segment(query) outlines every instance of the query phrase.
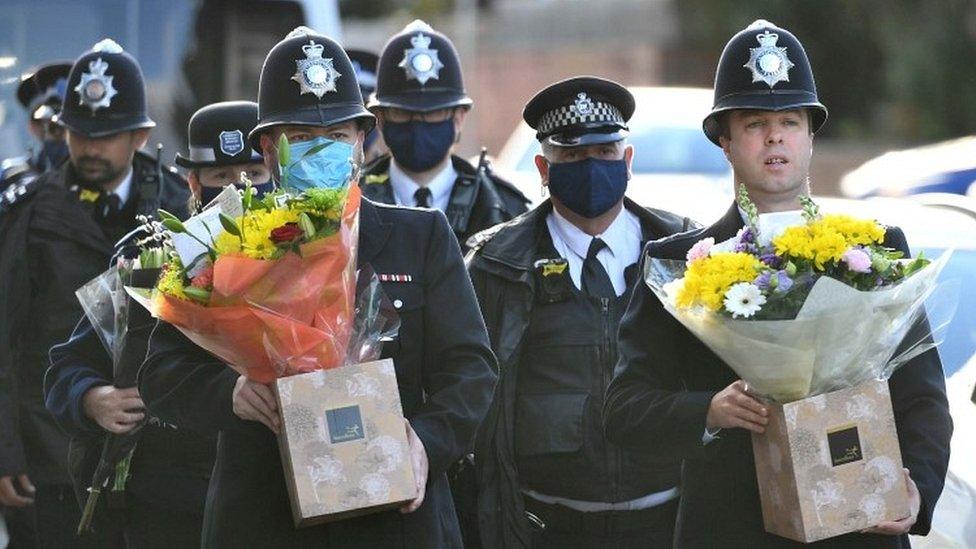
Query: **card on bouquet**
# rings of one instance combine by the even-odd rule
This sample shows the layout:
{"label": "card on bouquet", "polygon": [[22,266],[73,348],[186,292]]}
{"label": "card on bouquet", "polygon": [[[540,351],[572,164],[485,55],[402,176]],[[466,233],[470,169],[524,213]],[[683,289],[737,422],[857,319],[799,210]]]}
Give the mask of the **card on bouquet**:
{"label": "card on bouquet", "polygon": [[907,489],[887,381],[871,380],[852,387],[784,404],[769,404],[769,422],[763,435],[752,434],[752,441],[765,528],[768,532],[802,542],[811,542],[871,527],[883,521],[905,518],[910,514]]}
{"label": "card on bouquet", "polygon": [[278,439],[295,525],[303,527],[396,508],[416,497],[416,488],[394,366],[391,359],[375,361],[281,378],[275,383],[276,395],[283,422]]}

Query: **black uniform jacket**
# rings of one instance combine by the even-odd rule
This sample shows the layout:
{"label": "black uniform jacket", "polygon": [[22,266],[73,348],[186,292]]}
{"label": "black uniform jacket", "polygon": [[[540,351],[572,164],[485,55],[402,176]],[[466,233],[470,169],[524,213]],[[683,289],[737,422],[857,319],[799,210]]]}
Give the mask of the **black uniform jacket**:
{"label": "black uniform jacket", "polygon": [[162,322],[156,328],[140,378],[140,391],[150,410],[165,421],[203,432],[220,432],[216,463],[208,497],[204,531],[204,547],[459,547],[460,539],[445,470],[465,453],[487,408],[496,378],[494,361],[481,315],[456,242],[442,212],[381,205],[363,199],[360,215],[359,265],[371,264],[377,274],[407,274],[413,278],[407,282],[383,282],[385,291],[398,307],[401,323],[398,339],[386,345],[383,355],[394,359],[403,411],[425,446],[430,466],[425,503],[414,513],[404,515],[395,510],[302,529],[294,529],[275,435],[262,424],[241,420],[232,411],[232,390],[239,375]]}
{"label": "black uniform jacket", "polygon": [[[84,410],[83,399],[86,392],[95,387],[113,384],[113,363],[87,317],[82,317],[68,341],[52,348],[50,353],[51,365],[44,379],[44,389],[46,406],[60,427],[72,437],[70,465],[76,491],[81,501],[88,499],[84,492],[90,485],[106,433]],[[166,509],[176,505],[179,510],[201,516],[216,449],[215,435],[203,436],[150,417],[137,436],[138,442],[133,453],[126,490],[157,508]],[[146,338],[152,325],[147,311],[132,311],[132,315],[145,313],[147,324],[129,325],[129,337],[136,337],[135,331],[141,331]]]}
{"label": "black uniform jacket", "polygon": [[[477,169],[461,157],[452,155],[451,159],[458,176],[452,189],[446,214],[450,225],[463,249],[467,250],[467,241],[471,236],[495,225],[512,219],[527,210],[528,199],[511,183],[499,177],[488,168],[479,178]],[[385,155],[378,158],[366,167],[362,183],[363,195],[377,203],[394,204],[395,198],[389,179],[390,155]]]}
{"label": "black uniform jacket", "polygon": [[[67,439],[44,406],[42,390],[43,377],[48,365],[48,351],[52,345],[65,341],[83,313],[74,291],[105,270],[113,251],[116,235],[124,227],[103,228],[93,215],[94,203],[81,200],[70,162],[29,182],[14,204],[8,204],[0,217],[0,377],[0,476],[28,473],[35,484],[70,484],[66,467]],[[161,207],[185,218],[188,189],[184,180],[167,168],[159,184],[155,161],[138,152],[134,159],[132,189],[126,210],[132,210],[132,224],[136,213],[153,214]]]}
{"label": "black uniform jacket", "polygon": [[[800,547],[805,546],[764,532],[750,437],[745,429],[722,430],[718,439],[703,446],[702,440],[707,410],[713,395],[738,379],[734,372],[677,321],[664,308],[645,283],[636,286],[619,331],[619,361],[605,404],[605,424],[608,437],[617,444],[649,452],[662,452],[684,458],[681,499],[676,534],[676,547]],[[921,509],[911,533],[926,534],[930,529],[933,510],[941,492],[947,468],[952,425],[946,398],[944,376],[937,352],[933,349],[916,357],[896,371],[889,381],[902,458],[921,494]],[[733,237],[743,224],[736,204],[713,226],[647,244],[644,256],[683,260],[690,247],[701,238],[714,237],[717,243]],[[850,534],[819,542],[830,547],[909,547],[907,537]],[[884,245],[908,253],[907,243],[900,228],[888,228]]]}
{"label": "black uniform jacket", "polygon": [[[474,247],[467,257],[468,267],[486,322],[493,349],[499,360],[500,378],[491,407],[478,436],[475,450],[479,481],[479,517],[482,540],[485,547],[509,547],[528,546],[530,536],[529,523],[524,516],[524,507],[515,463],[514,444],[514,425],[519,359],[537,290],[534,263],[538,257],[539,241],[548,231],[546,219],[552,209],[551,201],[546,201],[535,209],[511,221],[475,236],[472,240]],[[664,211],[645,209],[625,198],[625,207],[640,218],[644,242],[686,230],[693,226],[690,220]]]}

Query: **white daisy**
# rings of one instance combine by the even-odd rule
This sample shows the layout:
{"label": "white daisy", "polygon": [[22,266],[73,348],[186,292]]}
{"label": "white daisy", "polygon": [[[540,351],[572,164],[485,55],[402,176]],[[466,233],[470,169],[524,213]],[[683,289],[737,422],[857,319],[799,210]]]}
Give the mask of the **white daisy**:
{"label": "white daisy", "polygon": [[752,283],[743,282],[732,285],[725,294],[724,303],[725,308],[736,318],[741,317],[748,318],[752,316],[760,310],[762,305],[766,303],[766,298],[758,287]]}

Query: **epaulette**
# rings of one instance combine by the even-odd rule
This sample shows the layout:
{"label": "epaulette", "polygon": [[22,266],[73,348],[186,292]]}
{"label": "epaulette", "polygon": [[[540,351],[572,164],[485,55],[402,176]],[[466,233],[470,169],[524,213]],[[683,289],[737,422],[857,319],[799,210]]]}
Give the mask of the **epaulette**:
{"label": "epaulette", "polygon": [[6,212],[25,197],[29,195],[35,186],[39,178],[36,174],[29,173],[23,175],[0,194],[0,213]]}
{"label": "epaulette", "polygon": [[509,223],[500,223],[476,233],[468,238],[464,244],[469,248],[469,253],[478,251],[493,238],[494,238],[501,229],[505,227]]}

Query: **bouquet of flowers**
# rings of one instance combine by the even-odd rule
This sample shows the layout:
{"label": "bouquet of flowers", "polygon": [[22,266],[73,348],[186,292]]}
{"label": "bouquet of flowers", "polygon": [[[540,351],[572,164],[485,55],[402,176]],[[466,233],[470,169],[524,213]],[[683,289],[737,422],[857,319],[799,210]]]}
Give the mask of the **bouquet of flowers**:
{"label": "bouquet of flowers", "polygon": [[[887,379],[896,367],[937,344],[931,334],[939,329],[921,329],[925,302],[937,287],[936,278],[950,255],[947,251],[935,262],[921,256],[907,260],[901,252],[884,247],[886,228],[877,222],[841,215],[821,214],[813,200],[801,197],[802,213],[778,224],[759,214],[743,188],[738,200],[749,221],[733,239],[719,243],[707,238],[693,245],[685,262],[650,258],[645,264],[644,280],[670,313],[720,357],[759,394],[783,403],[852,386],[869,379]],[[913,326],[909,343],[901,343]]]}
{"label": "bouquet of flowers", "polygon": [[[358,221],[361,193],[352,175],[342,185],[308,188],[298,191],[287,186],[258,197],[248,181],[242,190],[229,186],[204,211],[184,222],[164,211],[160,211],[161,222],[154,240],[163,240],[167,256],[156,286],[151,292],[133,292],[154,316],[178,328],[184,335],[250,379],[263,383],[282,377],[335,367],[379,354],[376,343],[391,326],[370,319],[356,318]],[[375,276],[359,288],[361,295],[377,296],[381,291]],[[369,334],[354,334],[355,327],[368,326],[377,330]],[[349,342],[354,336],[360,348],[350,351]],[[282,161],[283,176],[288,174],[286,161]],[[363,353],[363,344],[376,352]],[[287,151],[287,140],[278,146]]]}
{"label": "bouquet of flowers", "polygon": [[[136,385],[138,373],[147,351],[149,336],[154,323],[148,312],[137,306],[133,308],[125,287],[150,288],[155,284],[162,258],[159,246],[141,252],[139,259],[126,257],[126,252],[134,248],[133,239],[141,239],[152,232],[155,222],[144,216],[139,216],[140,226],[121,241],[117,247],[121,247],[110,268],[77,290],[76,295],[94,332],[99,338],[111,359],[113,367],[113,386],[120,388],[130,388]],[[130,462],[142,428],[141,424],[125,434],[108,434],[99,440],[101,448],[97,455],[88,453],[78,462],[72,465],[84,470],[72,470],[73,476],[85,478],[92,476],[78,530],[79,534],[90,529],[100,493],[111,484],[110,492],[123,493],[129,473]]]}

